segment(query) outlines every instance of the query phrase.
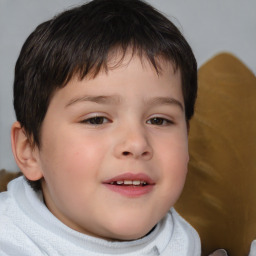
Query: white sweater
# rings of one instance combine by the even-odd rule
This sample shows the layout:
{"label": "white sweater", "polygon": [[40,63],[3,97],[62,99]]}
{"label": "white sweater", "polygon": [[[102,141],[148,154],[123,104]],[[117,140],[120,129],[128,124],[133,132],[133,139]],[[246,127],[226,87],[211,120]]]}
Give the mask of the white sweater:
{"label": "white sweater", "polygon": [[43,202],[42,192],[35,193],[22,176],[11,182],[8,186],[8,191],[0,194],[0,256],[40,256],[44,255],[51,256],[108,256],[112,255],[133,256],[144,256],[142,255],[155,256],[159,255],[166,256],[200,256],[201,247],[198,235],[194,229],[172,208],[168,213],[164,219],[162,219],[151,233],[143,238],[134,241],[122,242],[111,242],[101,239],[85,235],[71,229],[58,220],[47,208]]}

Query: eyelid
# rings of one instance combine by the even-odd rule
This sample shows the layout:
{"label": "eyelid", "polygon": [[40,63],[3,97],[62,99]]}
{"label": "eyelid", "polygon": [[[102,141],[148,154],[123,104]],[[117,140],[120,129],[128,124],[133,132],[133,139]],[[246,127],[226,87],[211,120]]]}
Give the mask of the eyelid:
{"label": "eyelid", "polygon": [[[155,119],[162,119],[164,123],[165,122],[167,123],[159,125],[157,126],[164,126],[173,125],[175,123],[173,119],[172,118],[160,115],[154,115],[147,119],[146,123],[147,123],[152,120]],[[156,124],[150,124],[153,125],[158,125]]]}
{"label": "eyelid", "polygon": [[[111,122],[111,119],[109,117],[108,118],[106,114],[102,113],[89,113],[91,114],[87,114],[87,115],[82,117],[80,123],[91,125],[95,125],[95,126],[99,125],[103,125],[103,124]],[[105,121],[101,124],[90,124],[89,121],[95,118],[104,118],[104,119],[109,121],[105,122]]]}

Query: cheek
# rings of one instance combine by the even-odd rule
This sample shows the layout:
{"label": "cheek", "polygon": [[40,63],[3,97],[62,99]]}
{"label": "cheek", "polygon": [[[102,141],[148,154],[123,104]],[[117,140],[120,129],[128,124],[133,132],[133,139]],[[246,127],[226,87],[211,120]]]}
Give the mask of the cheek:
{"label": "cheek", "polygon": [[[42,158],[44,176],[47,183],[52,189],[57,191],[57,188],[61,190],[67,190],[71,189],[75,192],[79,187],[85,189],[85,186],[88,190],[92,181],[97,182],[100,176],[99,173],[101,169],[101,166],[107,154],[108,144],[99,136],[89,136],[83,133],[76,132],[72,133],[69,131],[64,131],[61,133],[49,136],[45,141],[47,142],[42,153],[43,160]],[[66,136],[61,136],[62,133]]]}
{"label": "cheek", "polygon": [[172,139],[166,140],[159,150],[161,159],[162,167],[166,190],[172,191],[173,195],[179,196],[183,188],[187,174],[187,170],[189,158],[188,149],[187,136],[178,134]]}
{"label": "cheek", "polygon": [[186,133],[185,132],[183,133],[177,133],[172,136],[167,137],[162,139],[162,144],[160,141],[159,146],[159,150],[158,150],[162,156],[162,161],[165,163],[166,167],[171,167],[172,165],[174,169],[181,170],[186,169],[189,160],[188,145],[188,141]]}
{"label": "cheek", "polygon": [[93,194],[95,191],[94,183],[97,182],[98,172],[100,169],[100,163],[102,162],[101,155],[102,148],[98,147],[94,140],[87,138],[87,140],[82,140],[80,136],[71,136],[71,134],[68,136],[52,137],[51,141],[42,153],[42,167],[47,187],[53,200],[59,208],[66,212],[69,210],[65,208],[68,201],[74,209],[77,208],[82,207],[87,196]]}
{"label": "cheek", "polygon": [[67,171],[69,170],[73,172],[80,171],[90,167],[92,161],[95,165],[94,159],[98,157],[99,158],[104,148],[101,141],[97,141],[97,138],[92,137],[82,133],[66,131],[59,131],[59,134],[53,134],[45,138],[45,145],[43,149],[43,162],[47,163],[48,162],[56,168],[56,172],[60,167]]}
{"label": "cheek", "polygon": [[183,188],[187,173],[188,161],[188,154],[187,154],[182,151],[179,155],[176,151],[172,156],[165,155],[164,168],[164,174],[166,178],[166,180],[169,180],[169,184],[172,184],[169,186],[175,187],[179,190],[180,187]]}

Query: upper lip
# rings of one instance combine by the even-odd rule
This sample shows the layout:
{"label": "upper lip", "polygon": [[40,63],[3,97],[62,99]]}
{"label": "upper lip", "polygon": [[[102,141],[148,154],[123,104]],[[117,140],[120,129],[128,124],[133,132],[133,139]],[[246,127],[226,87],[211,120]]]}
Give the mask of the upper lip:
{"label": "upper lip", "polygon": [[103,184],[109,184],[118,181],[123,181],[127,180],[132,181],[141,181],[145,182],[149,185],[154,185],[155,183],[152,178],[150,178],[147,174],[141,173],[133,174],[135,173],[123,173],[125,174],[118,175],[112,178],[108,179],[104,181],[103,180]]}

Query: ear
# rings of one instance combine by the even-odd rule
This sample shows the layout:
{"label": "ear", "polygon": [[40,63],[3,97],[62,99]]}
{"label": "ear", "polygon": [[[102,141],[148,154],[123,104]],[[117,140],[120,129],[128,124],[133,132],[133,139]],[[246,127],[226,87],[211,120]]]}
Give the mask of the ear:
{"label": "ear", "polygon": [[37,180],[41,179],[43,176],[41,171],[40,164],[38,156],[39,156],[39,152],[38,147],[33,145],[27,136],[24,130],[21,126],[19,122],[15,122],[12,126],[11,131],[11,136],[12,148],[13,154],[17,164],[22,172],[28,180],[36,181]]}

